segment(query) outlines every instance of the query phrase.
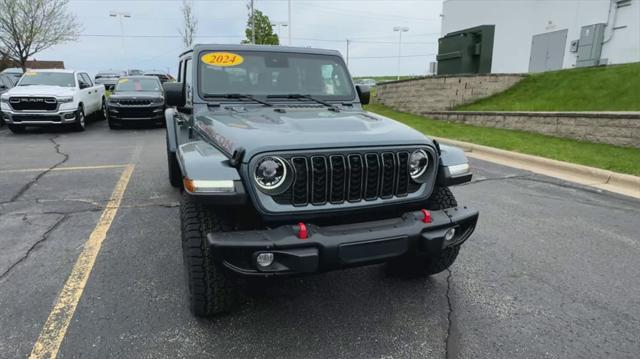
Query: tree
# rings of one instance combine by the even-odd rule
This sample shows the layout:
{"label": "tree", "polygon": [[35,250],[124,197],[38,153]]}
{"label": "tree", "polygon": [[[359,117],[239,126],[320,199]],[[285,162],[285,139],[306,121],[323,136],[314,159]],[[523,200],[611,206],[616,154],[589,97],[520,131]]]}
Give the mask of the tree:
{"label": "tree", "polygon": [[66,7],[68,0],[0,0],[0,52],[7,57],[16,62],[26,71],[26,65],[28,58],[55,45],[76,40],[82,28],[74,15],[67,12]]}
{"label": "tree", "polygon": [[273,33],[273,28],[270,20],[268,16],[263,14],[260,10],[254,10],[254,18],[253,20],[251,15],[250,6],[248,6],[250,12],[247,23],[247,28],[245,31],[246,39],[241,42],[244,43],[252,43],[253,32],[252,25],[254,19],[255,20],[255,44],[279,45],[279,40],[278,35]]}
{"label": "tree", "polygon": [[179,30],[181,37],[182,35],[183,42],[186,48],[190,47],[192,45],[198,25],[198,21],[193,12],[193,5],[192,1],[188,0],[183,0],[182,7],[183,21],[183,29]]}

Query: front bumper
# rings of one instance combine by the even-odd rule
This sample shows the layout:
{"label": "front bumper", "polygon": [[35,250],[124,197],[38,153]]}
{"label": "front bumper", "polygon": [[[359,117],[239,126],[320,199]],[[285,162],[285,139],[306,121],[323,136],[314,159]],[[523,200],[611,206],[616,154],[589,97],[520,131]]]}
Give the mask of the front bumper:
{"label": "front bumper", "polygon": [[126,121],[149,120],[153,121],[164,120],[164,105],[138,106],[120,106],[108,105],[108,109],[109,117],[116,120]]}
{"label": "front bumper", "polygon": [[39,112],[19,111],[7,110],[3,109],[1,113],[3,119],[7,124],[39,126],[56,125],[61,125],[75,122],[77,109],[67,109],[56,111],[43,111]]}
{"label": "front bumper", "polygon": [[[208,234],[208,242],[216,262],[239,275],[248,276],[292,275],[322,272],[341,268],[378,263],[406,255],[430,256],[437,255],[445,248],[463,243],[474,231],[478,217],[478,211],[464,207],[430,212],[432,221],[428,223],[423,222],[424,214],[419,211],[405,213],[402,217],[376,221],[344,225],[321,227],[307,224],[308,238],[303,240],[298,237],[299,225],[285,225],[267,230],[212,233]],[[256,262],[257,255],[264,252],[274,253],[274,262],[267,267],[260,267]],[[450,228],[455,228],[455,236],[449,240],[445,240],[445,234]]]}

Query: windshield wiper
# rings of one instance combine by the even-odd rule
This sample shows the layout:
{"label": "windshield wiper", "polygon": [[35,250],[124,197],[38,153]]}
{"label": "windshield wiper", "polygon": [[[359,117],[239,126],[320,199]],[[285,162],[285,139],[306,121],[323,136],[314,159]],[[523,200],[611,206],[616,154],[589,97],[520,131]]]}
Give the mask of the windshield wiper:
{"label": "windshield wiper", "polygon": [[288,94],[284,95],[268,95],[267,98],[274,98],[297,99],[307,99],[328,107],[329,109],[333,111],[338,112],[341,110],[340,109],[332,104],[316,98],[309,95],[297,94]]}
{"label": "windshield wiper", "polygon": [[273,104],[262,100],[260,100],[250,95],[244,94],[205,94],[204,97],[205,99],[212,98],[238,99],[246,99],[262,104],[266,106],[271,107],[273,106]]}

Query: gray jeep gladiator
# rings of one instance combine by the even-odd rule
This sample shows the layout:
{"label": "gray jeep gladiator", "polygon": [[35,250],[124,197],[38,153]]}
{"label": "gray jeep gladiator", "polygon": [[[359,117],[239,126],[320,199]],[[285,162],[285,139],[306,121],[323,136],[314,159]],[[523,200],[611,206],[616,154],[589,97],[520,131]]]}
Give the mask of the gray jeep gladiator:
{"label": "gray jeep gladiator", "polygon": [[364,86],[355,86],[338,51],[303,48],[242,45],[195,45],[180,56],[178,82],[165,84],[168,173],[170,184],[183,189],[181,212],[182,248],[192,314],[206,316],[230,310],[239,302],[246,278],[257,277],[304,275],[338,269],[386,262],[389,273],[396,275],[432,275],[446,270],[455,260],[462,244],[473,233],[478,217],[478,211],[459,206],[448,187],[470,181],[471,174],[466,156],[459,149],[442,145],[411,128],[385,117],[364,111],[361,105],[369,103],[369,90]]}

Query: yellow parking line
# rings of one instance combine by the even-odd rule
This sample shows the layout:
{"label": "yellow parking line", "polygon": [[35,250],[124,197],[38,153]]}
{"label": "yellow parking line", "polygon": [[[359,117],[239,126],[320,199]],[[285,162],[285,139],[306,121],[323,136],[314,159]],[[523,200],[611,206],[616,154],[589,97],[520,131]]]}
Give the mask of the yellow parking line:
{"label": "yellow parking line", "polygon": [[104,240],[117,212],[133,172],[135,165],[127,165],[114,189],[113,193],[96,226],[86,243],[57,299],[53,308],[33,348],[29,358],[56,358],[71,320],[74,314]]}
{"label": "yellow parking line", "polygon": [[[119,165],[109,165],[87,166],[65,167],[59,167],[50,170],[52,171],[67,171],[82,170],[105,169],[123,168],[129,166],[125,164]],[[0,170],[0,173],[15,173],[36,172],[40,172],[45,171],[50,169],[47,168],[30,168],[26,169],[14,169]]]}

